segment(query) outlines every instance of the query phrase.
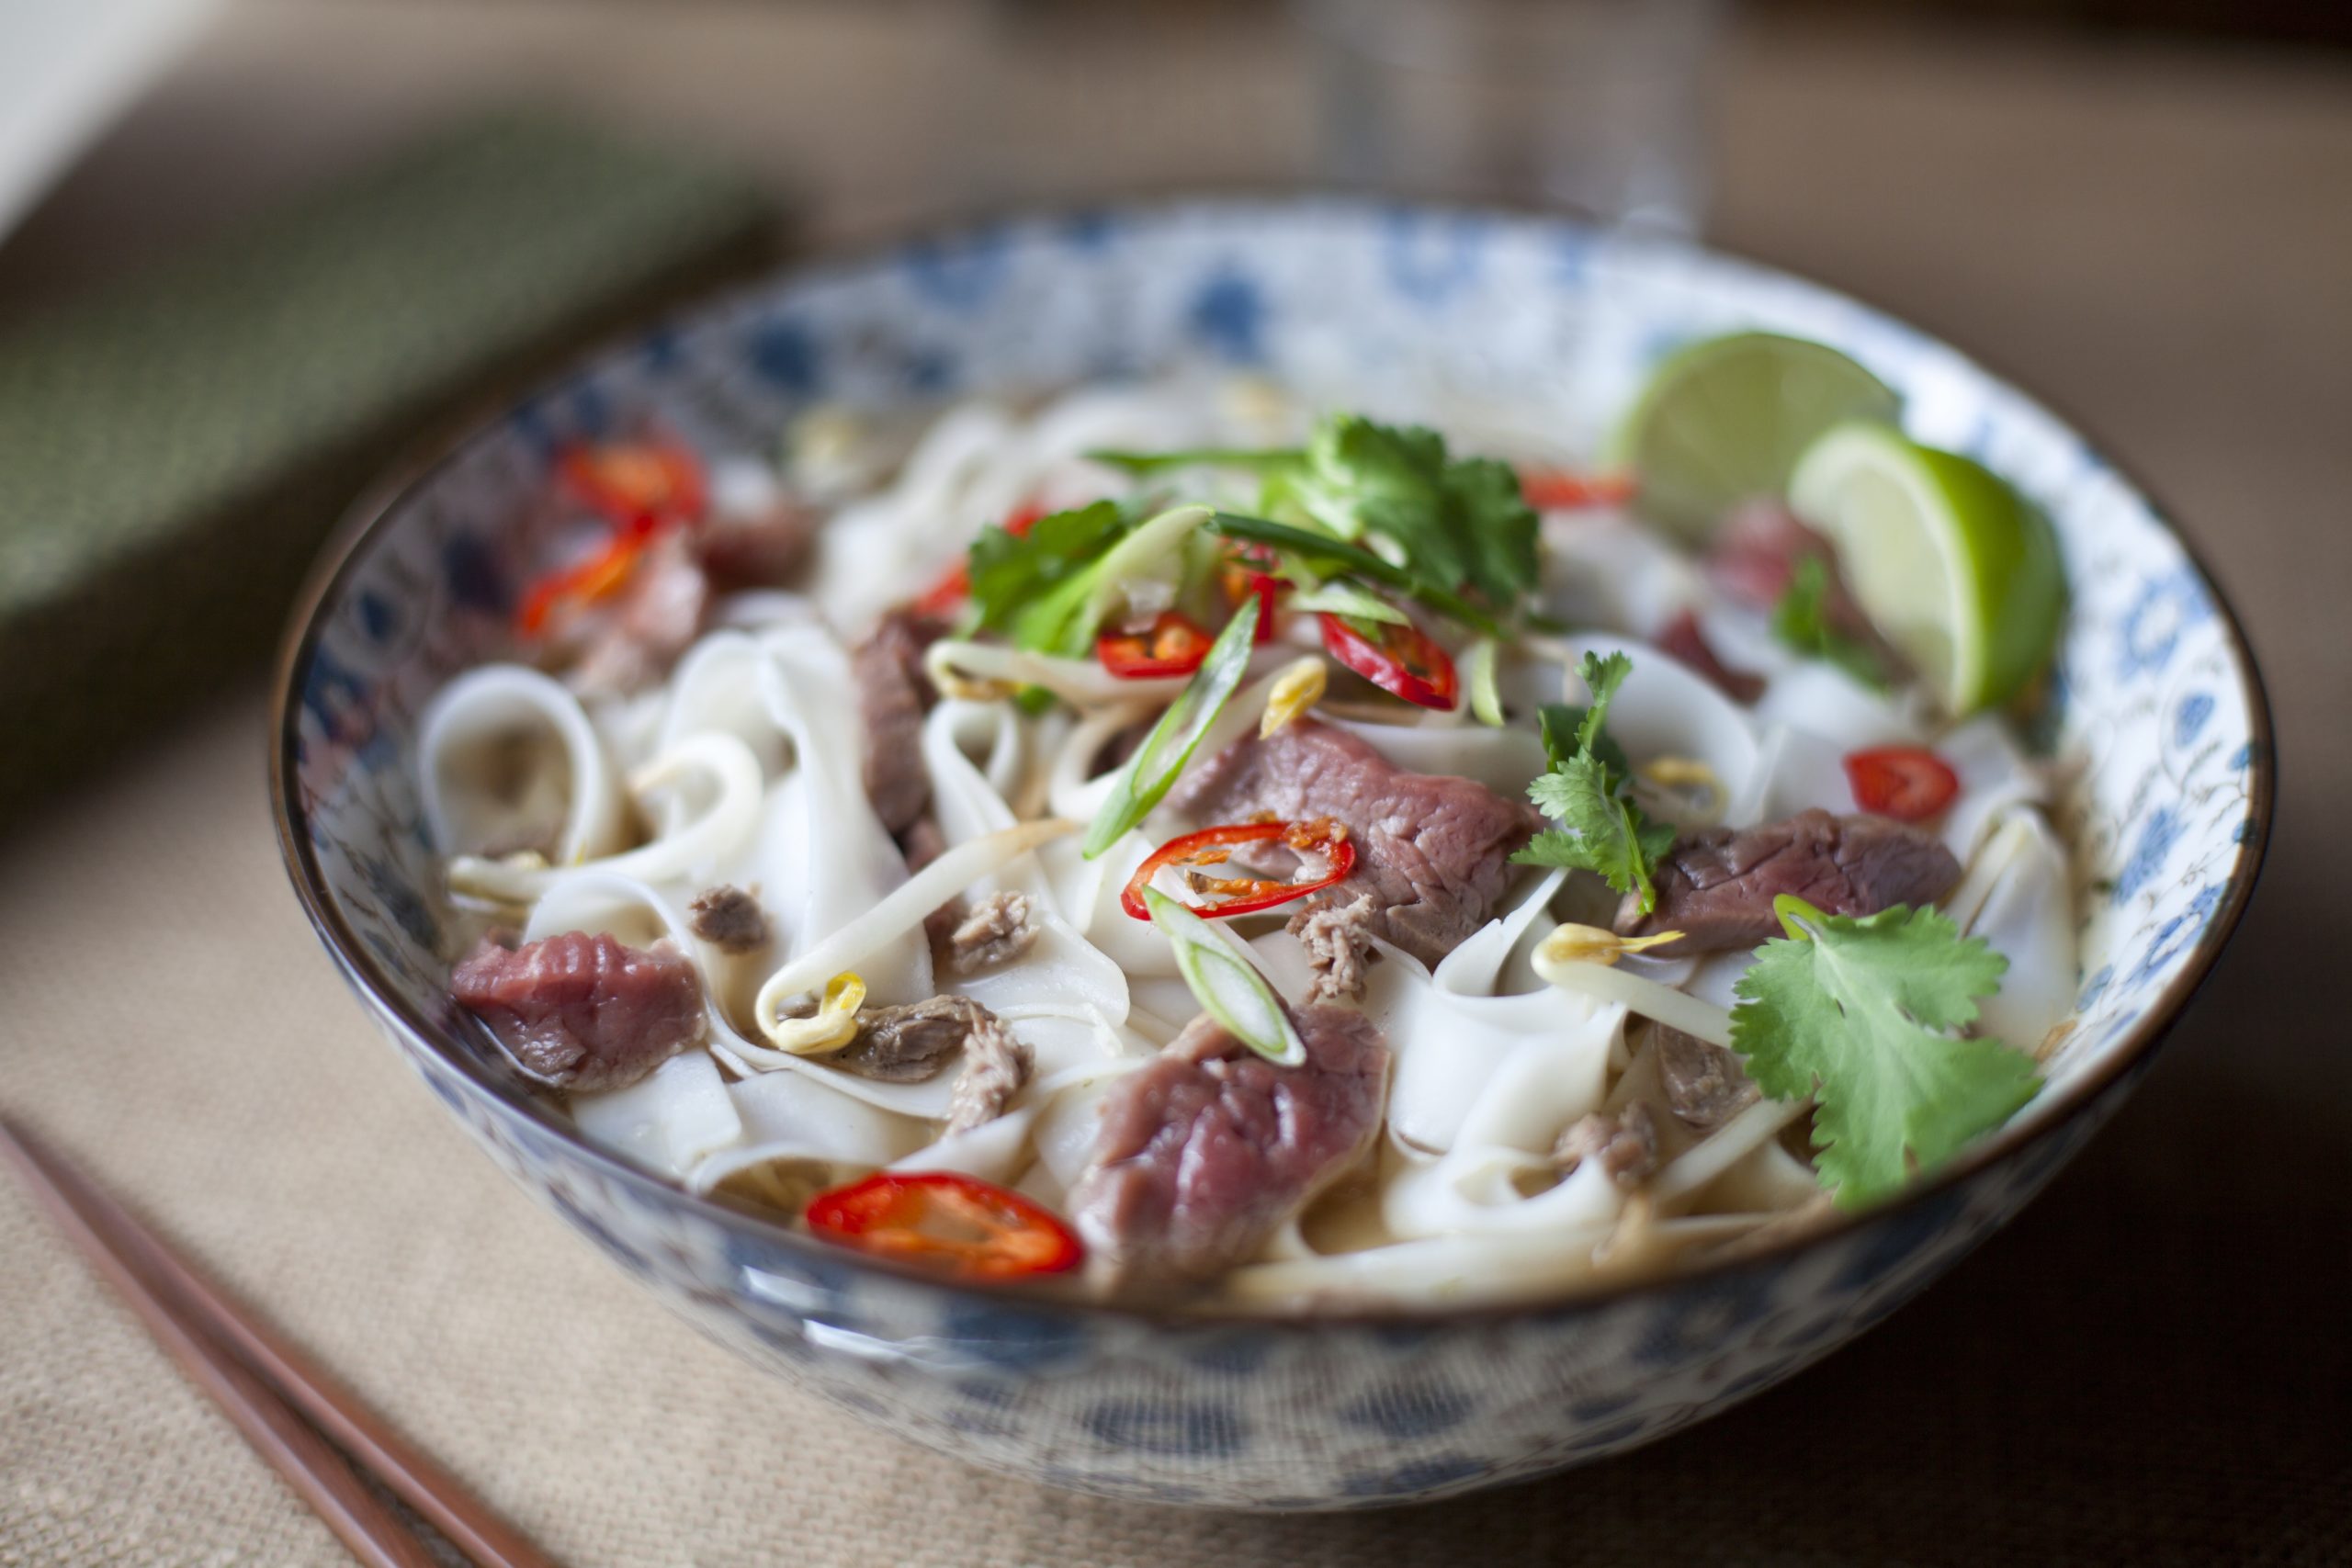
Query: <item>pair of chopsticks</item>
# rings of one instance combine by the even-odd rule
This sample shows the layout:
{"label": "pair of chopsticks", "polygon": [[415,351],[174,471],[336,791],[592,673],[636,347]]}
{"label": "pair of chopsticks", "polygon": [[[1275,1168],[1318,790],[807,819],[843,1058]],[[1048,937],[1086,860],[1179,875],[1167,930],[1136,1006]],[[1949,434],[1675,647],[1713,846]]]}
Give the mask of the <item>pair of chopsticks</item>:
{"label": "pair of chopsticks", "polygon": [[436,1561],[417,1533],[360,1477],[360,1468],[434,1526],[480,1568],[555,1568],[554,1562],[469,1494],[450,1473],[400,1438],[385,1421],[222,1293],[126,1209],[20,1126],[0,1115],[0,1157],[17,1171],[66,1236],[128,1303],[166,1351],[362,1562],[383,1568],[432,1568]]}

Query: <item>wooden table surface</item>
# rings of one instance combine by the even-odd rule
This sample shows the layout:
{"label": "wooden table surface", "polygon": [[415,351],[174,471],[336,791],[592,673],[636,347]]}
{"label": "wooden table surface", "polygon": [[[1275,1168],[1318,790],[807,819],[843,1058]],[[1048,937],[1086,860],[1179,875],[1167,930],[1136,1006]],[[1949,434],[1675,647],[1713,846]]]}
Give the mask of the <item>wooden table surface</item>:
{"label": "wooden table surface", "polygon": [[[2174,513],[2246,622],[2274,703],[2283,773],[2275,849],[2250,916],[2160,1066],[2110,1129],[2018,1224],[1870,1341],[1722,1422],[1567,1483],[1373,1524],[1302,1521],[1258,1530],[1022,1493],[1025,1531],[935,1560],[1406,1561],[1483,1538],[1506,1561],[1574,1551],[1593,1518],[1631,1561],[1669,1539],[1627,1511],[1692,1509],[1688,1561],[2352,1561],[2352,1370],[2335,1284],[2352,1235],[2352,1064],[2330,976],[2343,970],[2352,836],[2322,825],[2352,798],[2352,61],[2088,36],[1855,28],[1786,20],[1738,26],[1726,39],[1715,95],[1713,241],[1850,290],[1956,343],[2075,416]],[[1295,42],[1250,11],[1123,26],[1075,6],[1039,25],[963,6],[549,4],[549,0],[254,0],[236,6],[0,251],[0,319],[234,218],[472,107],[531,95],[710,146],[761,174],[815,242],[855,241],[926,217],[1068,196],[1297,181],[1311,173],[1313,118]],[[334,1559],[224,1432],[190,1415],[187,1440],[216,1439],[146,1511],[56,1454],[0,1453],[0,1563]],[[879,1494],[822,1536],[741,1530],[742,1500],[616,1532],[548,1501],[564,1490],[548,1473],[488,1475],[501,1502],[582,1561],[935,1561],[888,1537]],[[80,940],[40,922],[102,914],[50,890],[84,861],[164,841],[171,791],[131,772],[0,837],[0,931],[66,955]],[[0,1354],[0,1426],[181,1397],[61,1275]],[[163,750],[219,789],[235,874],[269,900],[255,687],[191,717]],[[251,1282],[333,1361],[405,1339],[397,1288],[371,1333],[311,1319],[293,1265]],[[1824,1472],[1776,1456],[1788,1495],[1732,1523],[1682,1485],[1741,1475],[1801,1436]],[[462,1466],[498,1468],[425,1386],[384,1397]],[[882,1447],[868,1470],[943,1495],[1009,1486]],[[36,1111],[70,1133],[105,1124],[72,1079],[42,1068]],[[310,996],[334,992],[288,905],[266,928]],[[358,1268],[443,1257],[422,1236],[327,1240]],[[242,1233],[192,1199],[163,1196],[153,1211],[223,1252]],[[0,1062],[50,1063],[54,1043],[0,1019]],[[1951,1502],[1909,1506],[1918,1466],[1943,1466]],[[356,1012],[319,1015],[336,1049],[367,1050]],[[217,1495],[237,1506],[177,1529],[173,1511]],[[550,1228],[514,1200],[515,1235]],[[54,1370],[89,1358],[107,1368],[76,1381]],[[718,1384],[708,1350],[679,1352]],[[435,1362],[427,1384],[470,1375]]]}

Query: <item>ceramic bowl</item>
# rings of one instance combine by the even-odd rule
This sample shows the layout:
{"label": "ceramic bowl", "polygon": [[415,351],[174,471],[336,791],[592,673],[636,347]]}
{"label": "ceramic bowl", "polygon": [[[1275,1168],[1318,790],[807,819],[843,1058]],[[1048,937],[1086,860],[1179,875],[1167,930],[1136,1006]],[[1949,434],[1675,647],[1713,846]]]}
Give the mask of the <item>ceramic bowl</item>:
{"label": "ceramic bowl", "polygon": [[[2072,428],[1947,346],[1836,293],[1712,253],[1620,240],[1562,220],[1317,201],[1216,201],[1041,218],[931,239],[850,264],[792,271],[605,351],[480,431],[351,529],[324,562],[287,647],[272,768],[279,828],[293,882],[327,949],[382,1030],[497,1164],[695,1325],[744,1355],[911,1438],[986,1466],[1110,1496],[1256,1508],[1330,1508],[1430,1498],[1527,1477],[1655,1440],[1788,1376],[1880,1320],[2012,1215],[2120,1103],[2211,964],[2251,893],[2271,813],[2267,716],[2244,640],[2205,575],[2146,500]],[[413,773],[417,712],[454,672],[497,654],[553,449],[653,419],[713,450],[770,451],[790,415],[818,398],[890,406],[1201,367],[1249,368],[1357,407],[1483,406],[1561,432],[1589,431],[1679,342],[1752,324],[1834,344],[1903,393],[1912,433],[1988,463],[2050,513],[2075,594],[2041,739],[2070,768],[2060,816],[2077,857],[2083,976],[2072,1024],[2049,1061],[2049,1087],[2018,1121],[1894,1204],[1733,1265],[1598,1294],[1512,1308],[1303,1320],[1186,1320],[959,1288],[871,1263],[669,1186],[582,1142],[445,998],[444,915]]]}

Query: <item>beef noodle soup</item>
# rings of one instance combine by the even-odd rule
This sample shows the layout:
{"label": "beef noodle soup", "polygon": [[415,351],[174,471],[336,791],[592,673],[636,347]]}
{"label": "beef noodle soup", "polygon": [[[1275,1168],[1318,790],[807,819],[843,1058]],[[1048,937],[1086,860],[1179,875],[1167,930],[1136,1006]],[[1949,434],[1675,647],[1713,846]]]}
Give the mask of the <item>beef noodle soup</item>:
{"label": "beef noodle soup", "polygon": [[[2042,815],[2048,783],[2004,716],[2030,703],[2064,599],[2046,525],[1983,469],[1906,441],[1874,380],[1840,359],[1828,383],[1851,394],[1769,451],[1748,437],[1766,416],[1652,389],[1606,456],[1572,466],[1522,436],[1390,425],[1253,384],[1164,381],[944,409],[924,423],[825,408],[802,418],[775,458],[693,451],[658,433],[562,454],[547,502],[566,523],[514,609],[517,657],[455,679],[425,715],[421,783],[453,901],[480,917],[452,964],[455,998],[594,1143],[701,1193],[949,1277],[1231,1311],[1519,1299],[1721,1258],[1894,1193],[2024,1106],[2076,979],[2066,852]],[[1751,333],[1751,354],[1835,355]]]}

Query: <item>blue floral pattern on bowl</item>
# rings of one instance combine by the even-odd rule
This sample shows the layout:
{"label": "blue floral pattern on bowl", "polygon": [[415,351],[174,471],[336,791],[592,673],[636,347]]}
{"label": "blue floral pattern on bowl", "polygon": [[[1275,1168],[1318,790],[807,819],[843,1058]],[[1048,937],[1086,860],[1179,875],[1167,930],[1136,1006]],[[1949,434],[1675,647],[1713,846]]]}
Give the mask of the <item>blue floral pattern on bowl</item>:
{"label": "blue floral pattern on bowl", "polygon": [[[2143,497],[2064,424],[1949,348],[1859,304],[1790,277],[1695,250],[1623,240],[1556,220],[1309,201],[1194,203],[1001,224],[849,265],[791,273],[610,350],[512,411],[367,518],[322,576],[288,653],[273,780],[292,878],[335,961],[386,1034],[497,1163],[707,1334],[912,1438],[998,1470],[1113,1496],[1270,1509],[1360,1507],[1453,1495],[1577,1463],[1659,1438],[1789,1375],[1884,1316],[2018,1210],[2120,1101],[2245,905],[2267,833],[2270,789],[2266,714],[2243,643],[2210,585]],[[768,451],[791,414],[818,398],[880,406],[1198,367],[1250,367],[1333,400],[1406,414],[1432,395],[1510,408],[1589,433],[1676,343],[1745,325],[1809,335],[1849,351],[1904,394],[1912,432],[1993,466],[2052,516],[2073,582],[2074,607],[2041,723],[2070,779],[2059,810],[2076,852],[2086,982],[2047,1063],[2052,1086],[2017,1125],[1894,1207],[1701,1274],[1556,1303],[1430,1317],[1184,1321],[963,1290],[871,1265],[672,1188],[582,1144],[452,1012],[433,862],[410,769],[417,712],[439,683],[500,649],[514,585],[533,545],[550,454],[564,440],[655,423],[715,451]]]}

